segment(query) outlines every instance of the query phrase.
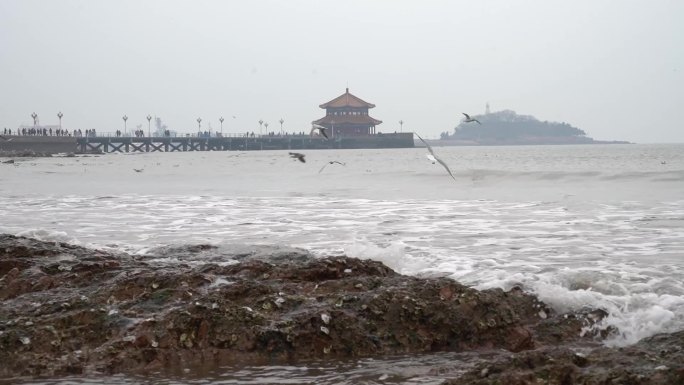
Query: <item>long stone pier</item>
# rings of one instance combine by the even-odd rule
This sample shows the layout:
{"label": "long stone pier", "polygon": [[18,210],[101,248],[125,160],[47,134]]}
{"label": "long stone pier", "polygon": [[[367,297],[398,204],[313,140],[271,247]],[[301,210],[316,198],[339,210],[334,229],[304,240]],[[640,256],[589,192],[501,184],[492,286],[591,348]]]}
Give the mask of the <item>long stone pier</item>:
{"label": "long stone pier", "polygon": [[43,136],[5,136],[8,140],[0,139],[0,154],[13,152],[30,151],[45,153],[73,153],[155,152],[196,151],[238,151],[316,149],[362,149],[391,148],[410,148],[414,147],[413,133],[392,133],[353,137],[333,137],[328,140],[319,136],[302,135],[241,137],[205,137],[189,136],[167,137],[93,136],[87,137]]}
{"label": "long stone pier", "polygon": [[76,138],[78,152],[84,153],[97,152],[107,153],[116,152],[164,152],[187,151],[241,151],[264,150],[324,149],[363,148],[409,148],[414,146],[412,133],[399,133],[395,134],[382,134],[360,137],[339,137],[328,140],[321,137],[312,137],[308,135],[248,137],[107,137],[82,137]]}

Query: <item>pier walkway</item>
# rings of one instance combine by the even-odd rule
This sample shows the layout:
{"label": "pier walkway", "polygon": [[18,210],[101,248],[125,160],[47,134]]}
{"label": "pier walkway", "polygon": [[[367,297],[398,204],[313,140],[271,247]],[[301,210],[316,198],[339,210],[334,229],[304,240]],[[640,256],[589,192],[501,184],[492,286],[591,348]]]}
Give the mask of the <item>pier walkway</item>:
{"label": "pier walkway", "polygon": [[73,153],[156,152],[197,151],[242,151],[265,150],[334,149],[414,148],[413,133],[393,133],[391,134],[377,134],[368,136],[334,137],[329,140],[319,136],[301,135],[250,136],[212,137],[185,136],[169,137],[92,136],[85,137],[52,136],[6,136],[7,140],[0,140],[0,153],[11,152],[31,151],[45,153]]}
{"label": "pier walkway", "polygon": [[321,137],[312,137],[308,135],[244,137],[84,137],[75,138],[77,152],[85,153],[96,152],[108,153],[115,152],[164,152],[187,151],[236,151],[314,149],[371,148],[409,148],[414,146],[412,133],[398,133],[394,134],[382,134],[360,137],[339,137],[328,140]]}

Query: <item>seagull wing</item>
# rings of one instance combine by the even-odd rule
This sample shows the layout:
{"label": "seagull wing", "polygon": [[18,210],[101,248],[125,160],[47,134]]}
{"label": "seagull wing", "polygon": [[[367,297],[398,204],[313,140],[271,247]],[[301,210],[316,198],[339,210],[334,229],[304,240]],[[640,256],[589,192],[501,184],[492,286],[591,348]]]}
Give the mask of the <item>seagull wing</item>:
{"label": "seagull wing", "polygon": [[454,181],[456,181],[456,179],[447,165],[444,161],[439,158],[435,156],[435,158],[447,171]]}
{"label": "seagull wing", "polygon": [[310,133],[310,135],[313,135],[314,131],[318,130],[320,134],[326,138],[326,139],[330,139],[329,138],[326,132],[327,128],[323,126],[316,124],[312,124],[312,129]]}
{"label": "seagull wing", "polygon": [[469,115],[465,113],[462,113],[466,118],[466,119],[470,120],[468,119],[471,119]]}
{"label": "seagull wing", "polygon": [[293,158],[298,160],[303,163],[305,163],[306,162],[304,154],[298,153],[289,152],[289,155]]}
{"label": "seagull wing", "polygon": [[426,142],[416,133],[414,131],[414,133],[425,145],[427,149],[433,156],[435,155],[431,146]]}
{"label": "seagull wing", "polygon": [[481,122],[479,120],[475,119],[472,120],[476,122],[479,124],[481,124]]}
{"label": "seagull wing", "polygon": [[321,169],[319,170],[319,174],[324,170],[329,163],[325,163]]}
{"label": "seagull wing", "polygon": [[346,166],[346,164],[342,162],[337,161],[334,161],[330,162],[331,164],[334,163],[339,164],[345,166]]}

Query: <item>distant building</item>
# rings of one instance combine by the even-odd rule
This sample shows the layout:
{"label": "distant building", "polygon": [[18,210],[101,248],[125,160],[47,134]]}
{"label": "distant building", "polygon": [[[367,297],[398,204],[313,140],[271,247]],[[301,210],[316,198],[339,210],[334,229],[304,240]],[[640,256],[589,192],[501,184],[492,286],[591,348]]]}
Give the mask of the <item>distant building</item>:
{"label": "distant building", "polygon": [[327,127],[331,136],[368,136],[376,133],[375,126],[383,122],[369,116],[368,110],[376,105],[367,102],[349,93],[349,88],[347,88],[345,93],[338,97],[318,107],[326,109],[326,116],[311,123]]}

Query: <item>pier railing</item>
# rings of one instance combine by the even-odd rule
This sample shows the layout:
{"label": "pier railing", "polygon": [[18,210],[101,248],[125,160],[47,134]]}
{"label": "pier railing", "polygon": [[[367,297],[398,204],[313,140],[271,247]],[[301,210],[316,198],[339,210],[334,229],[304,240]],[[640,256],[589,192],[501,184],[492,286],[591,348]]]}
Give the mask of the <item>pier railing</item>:
{"label": "pier railing", "polygon": [[370,136],[348,137],[337,137],[327,140],[323,137],[306,135],[269,135],[253,136],[230,136],[218,137],[184,136],[144,137],[118,136],[108,136],[104,135],[76,137],[77,151],[82,153],[139,152],[209,151],[229,151],[238,150],[245,151],[256,150],[309,149],[369,148],[401,148],[414,147],[412,133],[380,134]]}
{"label": "pier railing", "polygon": [[[281,137],[300,136],[307,135],[304,133],[288,133],[260,134],[251,132],[239,133],[232,132],[228,133],[213,132],[209,133],[172,133],[168,135],[157,135],[156,133],[152,133],[151,138],[164,138],[168,137],[175,138],[224,138],[249,137],[253,138],[262,137]],[[132,133],[104,132],[97,132],[93,133],[84,133],[76,137],[99,137],[122,138],[149,138],[146,132],[138,137]]]}

